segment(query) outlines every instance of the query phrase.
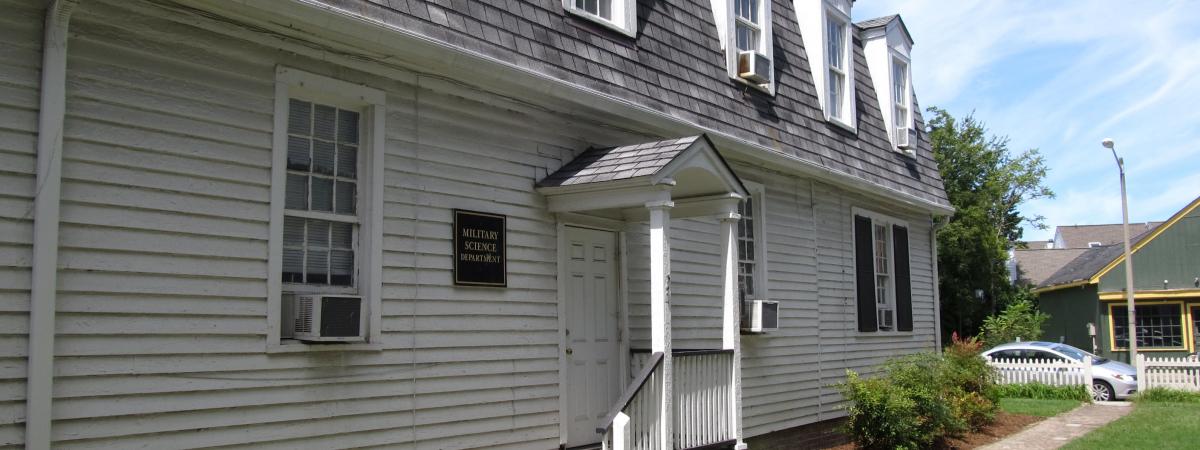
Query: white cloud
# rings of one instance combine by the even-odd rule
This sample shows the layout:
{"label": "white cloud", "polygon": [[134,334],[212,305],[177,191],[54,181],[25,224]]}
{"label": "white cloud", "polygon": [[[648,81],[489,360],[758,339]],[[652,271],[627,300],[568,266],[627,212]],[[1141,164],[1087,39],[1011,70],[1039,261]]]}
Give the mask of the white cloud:
{"label": "white cloud", "polygon": [[[895,13],[901,14],[914,37],[913,61],[914,85],[923,105],[943,107],[958,116],[974,111],[994,134],[1010,136],[1012,149],[1039,148],[1046,156],[1051,170],[1046,183],[1060,195],[1057,199],[1030,202],[1023,210],[1029,215],[1045,215],[1050,226],[1121,221],[1116,168],[1109,153],[1098,144],[1102,138],[1113,137],[1127,162],[1132,221],[1163,220],[1200,194],[1200,74],[1200,2],[1189,0],[1161,2],[1098,1],[1050,2],[1035,0],[977,1],[882,0],[855,3],[855,17],[861,19]],[[1053,232],[1026,229],[1026,238],[1046,238]]]}

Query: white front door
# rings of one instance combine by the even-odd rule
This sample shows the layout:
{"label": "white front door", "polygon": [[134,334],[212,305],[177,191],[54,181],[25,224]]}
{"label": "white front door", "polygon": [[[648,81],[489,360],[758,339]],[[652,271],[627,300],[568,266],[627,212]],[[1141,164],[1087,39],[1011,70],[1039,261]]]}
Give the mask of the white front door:
{"label": "white front door", "polygon": [[598,421],[602,419],[621,394],[618,290],[615,234],[612,232],[566,226],[566,271],[567,277],[565,346],[567,369],[567,406],[566,415],[569,447],[599,442],[602,438],[596,431]]}

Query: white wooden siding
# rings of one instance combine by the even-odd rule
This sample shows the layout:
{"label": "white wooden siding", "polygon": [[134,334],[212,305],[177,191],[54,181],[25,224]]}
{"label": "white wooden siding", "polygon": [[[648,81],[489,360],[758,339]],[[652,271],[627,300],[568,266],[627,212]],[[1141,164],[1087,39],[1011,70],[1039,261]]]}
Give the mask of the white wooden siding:
{"label": "white wooden siding", "polygon": [[37,114],[39,97],[42,27],[43,19],[42,6],[7,0],[0,0],[0,53],[0,127],[0,449],[24,443],[25,387],[32,249],[32,201],[35,191]]}
{"label": "white wooden siding", "polygon": [[[58,448],[177,448],[226,445],[265,448],[410,445],[423,448],[528,447],[552,448],[558,445],[558,340],[555,225],[532,183],[602,136],[578,134],[560,117],[497,97],[409,74],[390,81],[153,17],[137,3],[83,2],[72,21],[65,153],[54,436]],[[381,88],[388,92],[385,180],[383,351],[266,354],[266,251],[274,64],[283,64]],[[451,281],[451,207],[508,214],[509,289],[452,288]]]}
{"label": "white wooden siding", "polygon": [[[69,57],[54,403],[56,448],[177,448],[209,446],[272,448],[409,445],[422,448],[555,448],[558,444],[558,334],[555,223],[532,184],[591,144],[624,144],[649,138],[412,72],[381,78],[156,17],[155,8],[136,2],[97,0],[82,3],[73,18]],[[744,338],[744,413],[747,436],[836,417],[839,397],[830,385],[843,379],[845,367],[861,371],[899,353],[932,348],[934,333],[927,219],[817,183],[737,164],[738,175],[765,184],[769,298],[781,301],[781,331]],[[384,351],[266,354],[266,281],[273,68],[278,63],[387,91],[382,324]],[[24,215],[32,199],[41,2],[0,0],[0,114],[0,302],[0,446],[22,442],[26,333],[31,229]],[[860,334],[856,331],[850,212],[853,205],[909,220],[915,334]],[[674,347],[719,348],[721,335],[719,231],[713,220],[677,220],[672,222]],[[509,289],[451,287],[451,207],[508,214]],[[632,347],[647,347],[645,226],[633,224],[629,231]]]}
{"label": "white wooden siding", "polygon": [[[745,436],[753,436],[845,415],[839,408],[841,399],[834,385],[844,380],[845,369],[868,373],[884,361],[897,355],[934,349],[934,324],[929,236],[929,218],[804,179],[735,163],[734,169],[741,178],[761,183],[766,187],[765,226],[768,298],[780,302],[780,330],[763,335],[743,335],[743,415]],[[856,206],[901,218],[909,223],[914,325],[913,333],[861,333],[857,332],[851,209]],[[721,326],[719,233],[715,220],[678,219],[671,222],[673,347],[678,348],[720,348]],[[649,334],[647,235],[643,224],[629,225],[630,321],[633,348],[648,348]]]}

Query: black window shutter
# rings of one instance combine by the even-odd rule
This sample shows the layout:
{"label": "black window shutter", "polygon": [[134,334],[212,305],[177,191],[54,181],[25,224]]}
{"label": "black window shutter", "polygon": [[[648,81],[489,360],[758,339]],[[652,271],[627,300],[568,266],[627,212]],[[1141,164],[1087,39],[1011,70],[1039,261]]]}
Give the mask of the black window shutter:
{"label": "black window shutter", "polygon": [[869,218],[855,215],[854,220],[854,234],[855,248],[858,328],[860,332],[877,332],[877,316],[875,298],[874,263],[872,229],[872,222]]}
{"label": "black window shutter", "polygon": [[913,326],[910,268],[909,263],[909,244],[907,228],[899,226],[893,226],[894,266],[897,327],[899,331],[913,331]]}

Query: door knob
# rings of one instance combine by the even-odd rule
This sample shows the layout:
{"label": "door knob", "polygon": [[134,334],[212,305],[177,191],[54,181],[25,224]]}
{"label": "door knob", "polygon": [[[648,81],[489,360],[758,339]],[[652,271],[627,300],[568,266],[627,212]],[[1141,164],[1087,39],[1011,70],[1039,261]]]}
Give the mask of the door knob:
{"label": "door knob", "polygon": [[566,352],[567,355],[572,355],[573,353],[573,349],[569,348],[567,348],[565,352]]}

